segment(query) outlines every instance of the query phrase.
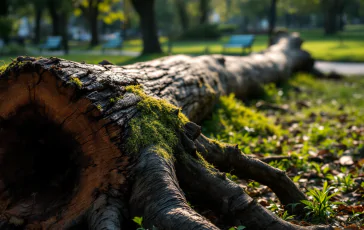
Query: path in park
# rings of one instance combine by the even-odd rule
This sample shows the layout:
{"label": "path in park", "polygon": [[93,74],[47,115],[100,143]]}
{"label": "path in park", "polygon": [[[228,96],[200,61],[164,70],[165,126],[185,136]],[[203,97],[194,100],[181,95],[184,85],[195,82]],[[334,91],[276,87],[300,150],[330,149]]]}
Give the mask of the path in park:
{"label": "path in park", "polygon": [[332,62],[318,61],[315,63],[315,67],[321,71],[327,73],[331,72],[335,72],[342,75],[360,75],[364,76],[364,63],[354,63],[336,62]]}

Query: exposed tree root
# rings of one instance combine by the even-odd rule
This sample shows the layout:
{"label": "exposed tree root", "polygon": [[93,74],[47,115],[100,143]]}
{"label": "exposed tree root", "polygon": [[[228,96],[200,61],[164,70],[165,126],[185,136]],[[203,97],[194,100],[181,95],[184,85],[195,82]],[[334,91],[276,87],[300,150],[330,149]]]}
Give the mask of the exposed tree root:
{"label": "exposed tree root", "polygon": [[298,203],[302,200],[307,199],[306,197],[297,187],[283,171],[273,167],[259,160],[247,156],[242,153],[237,146],[227,145],[222,145],[209,139],[202,134],[196,141],[197,149],[206,160],[222,171],[231,172],[243,179],[252,179],[258,182],[266,185],[270,187],[284,205]]}
{"label": "exposed tree root", "polygon": [[130,211],[133,216],[143,216],[145,223],[147,227],[155,226],[159,229],[179,229],[183,230],[194,229],[219,229],[199,214],[189,207],[181,189],[178,184],[173,164],[171,159],[167,159],[162,157],[164,149],[153,147],[149,147],[141,152],[136,164],[133,168],[132,174],[135,182],[132,187],[132,194],[130,200]]}
{"label": "exposed tree root", "polygon": [[129,219],[129,216],[125,212],[127,209],[120,199],[109,197],[106,195],[101,195],[94,203],[89,212],[87,216],[88,230],[97,230],[101,229],[114,230],[121,229],[124,221]]}
{"label": "exposed tree root", "polygon": [[284,230],[303,229],[331,229],[330,227],[324,226],[320,226],[304,227],[291,224],[279,218],[264,208],[244,192],[243,189],[236,184],[225,177],[225,174],[222,174],[211,166],[208,168],[200,161],[189,157],[189,159],[181,159],[177,161],[178,177],[190,192],[191,191],[200,198],[214,203],[218,210],[222,211],[224,215],[232,216],[242,222],[240,223],[250,229],[280,229]]}

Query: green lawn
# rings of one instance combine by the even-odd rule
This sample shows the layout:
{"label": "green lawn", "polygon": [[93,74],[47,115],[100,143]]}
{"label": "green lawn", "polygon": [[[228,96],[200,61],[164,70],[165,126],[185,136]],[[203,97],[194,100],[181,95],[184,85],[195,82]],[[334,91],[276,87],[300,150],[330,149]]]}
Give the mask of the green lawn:
{"label": "green lawn", "polygon": [[[265,159],[279,156],[281,160],[270,160],[269,164],[286,172],[301,190],[307,193],[309,201],[303,201],[306,207],[301,216],[292,216],[288,210],[287,214],[272,192],[263,185],[251,180],[245,181],[234,175],[234,171],[228,173],[227,177],[244,187],[246,192],[253,197],[261,204],[282,218],[297,223],[303,223],[328,224],[341,229],[350,229],[345,226],[351,226],[351,229],[362,229],[364,225],[364,117],[364,77],[353,77],[338,81],[319,80],[310,76],[301,74],[278,86],[271,84],[265,86],[266,96],[258,100],[243,103],[232,95],[221,97],[211,117],[203,122],[203,133],[218,140],[236,145],[245,153],[255,157]],[[326,198],[319,201],[315,200],[317,194]],[[332,187],[331,192],[325,189],[325,183]],[[262,108],[257,102],[271,105]],[[332,198],[328,198],[328,194],[332,194],[336,192]],[[337,201],[343,202],[338,205]]]}
{"label": "green lawn", "polygon": [[[304,41],[303,48],[307,50],[318,60],[333,61],[358,62],[364,62],[364,25],[351,25],[346,27],[345,31],[332,36],[325,36],[322,29],[304,30],[299,31]],[[177,41],[173,42],[172,54],[191,54],[196,55],[201,54],[205,54],[208,47],[208,53],[221,53],[223,44],[227,42],[230,37],[225,36],[216,41]],[[253,47],[253,51],[255,52],[263,50],[267,48],[267,43],[268,39],[267,35],[257,35]],[[124,49],[132,51],[142,51],[142,45],[140,40],[132,40],[126,42]],[[165,38],[160,38],[164,52],[168,52],[168,45]],[[229,54],[241,54],[242,50],[238,48],[227,50]]]}
{"label": "green lawn", "polygon": [[[333,36],[324,36],[322,29],[300,30],[301,36],[305,41],[302,47],[309,51],[317,60],[355,62],[364,62],[364,25],[351,25],[346,27],[345,31]],[[197,55],[209,53],[222,53],[222,47],[228,40],[230,36],[223,36],[220,40],[192,41],[173,41],[172,54],[184,54]],[[116,56],[105,54],[101,54],[101,45],[92,48],[92,50],[100,51],[100,55],[84,55],[76,54],[59,56],[59,57],[76,61],[84,61],[95,64],[105,59],[115,64],[119,65],[132,63],[138,61],[143,61],[163,55],[161,55],[138,58]],[[128,51],[135,51],[140,52],[142,49],[142,41],[138,38],[124,42],[123,50]],[[268,39],[267,35],[257,35],[253,47],[254,52],[260,51],[266,49]],[[87,43],[70,42],[70,47],[72,51],[88,52],[89,48]],[[226,54],[241,55],[242,51],[240,48],[233,48],[227,50]],[[164,53],[168,53],[168,43],[165,37],[160,38]],[[7,63],[10,61],[10,57],[0,57],[0,61]],[[30,46],[30,51],[36,48]]]}

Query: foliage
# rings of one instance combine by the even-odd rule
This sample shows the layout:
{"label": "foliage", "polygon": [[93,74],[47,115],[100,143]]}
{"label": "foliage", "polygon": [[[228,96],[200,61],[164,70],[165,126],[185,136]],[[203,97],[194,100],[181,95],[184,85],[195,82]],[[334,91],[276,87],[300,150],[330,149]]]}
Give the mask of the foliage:
{"label": "foliage", "polygon": [[312,201],[306,200],[302,200],[301,202],[306,205],[305,209],[309,211],[306,214],[306,216],[311,216],[316,220],[320,222],[321,221],[325,221],[329,218],[330,218],[334,215],[335,211],[334,211],[338,204],[342,204],[342,202],[334,202],[330,201],[331,198],[339,193],[338,191],[331,193],[331,191],[335,190],[335,187],[329,187],[327,181],[325,181],[322,190],[320,189],[310,189],[307,195],[312,199]]}
{"label": "foliage", "polygon": [[74,15],[76,16],[80,16],[85,13],[86,18],[92,11],[92,9],[97,9],[99,13],[98,18],[107,24],[111,24],[114,22],[119,21],[123,21],[124,19],[124,14],[122,10],[117,6],[121,5],[119,0],[106,0],[102,1],[88,0],[77,0],[73,3],[75,3],[76,8],[74,8]]}

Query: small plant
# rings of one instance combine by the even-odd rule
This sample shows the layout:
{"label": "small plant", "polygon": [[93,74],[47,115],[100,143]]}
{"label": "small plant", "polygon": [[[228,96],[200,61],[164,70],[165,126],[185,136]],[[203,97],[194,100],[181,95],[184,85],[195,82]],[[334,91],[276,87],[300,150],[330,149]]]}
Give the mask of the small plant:
{"label": "small plant", "polygon": [[329,188],[328,183],[329,182],[325,181],[322,190],[316,188],[314,189],[310,189],[308,193],[307,194],[312,200],[313,201],[305,200],[300,201],[305,205],[306,205],[305,209],[309,211],[306,213],[306,217],[312,216],[313,220],[313,221],[317,221],[319,222],[326,221],[334,215],[335,211],[336,205],[340,204],[344,204],[341,202],[331,202],[330,199],[334,196],[338,194],[338,192],[336,191],[330,194],[330,192],[334,190],[335,188],[330,186]]}
{"label": "small plant", "polygon": [[289,215],[287,211],[286,211],[282,214],[281,219],[282,219],[286,221],[293,220],[295,215]]}
{"label": "small plant", "polygon": [[249,182],[247,186],[251,188],[258,188],[260,185],[260,183],[255,181],[250,181],[252,182]]}
{"label": "small plant", "polygon": [[286,171],[288,171],[286,170],[293,166],[293,164],[290,160],[286,159],[282,159],[284,160],[270,162],[269,165],[270,165],[281,170]]}
{"label": "small plant", "polygon": [[143,217],[135,217],[132,219],[139,227],[138,226],[137,230],[147,230],[143,227],[142,223],[143,221]]}
{"label": "small plant", "polygon": [[349,174],[341,178],[340,183],[342,187],[342,189],[344,192],[348,192],[348,191],[352,190],[355,184],[354,179],[353,179],[351,174]]}
{"label": "small plant", "polygon": [[231,173],[226,173],[226,177],[232,181],[236,183],[237,183],[239,178],[235,175],[229,174]]}

